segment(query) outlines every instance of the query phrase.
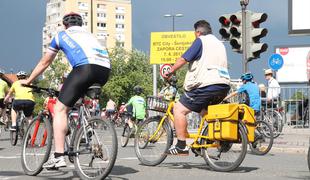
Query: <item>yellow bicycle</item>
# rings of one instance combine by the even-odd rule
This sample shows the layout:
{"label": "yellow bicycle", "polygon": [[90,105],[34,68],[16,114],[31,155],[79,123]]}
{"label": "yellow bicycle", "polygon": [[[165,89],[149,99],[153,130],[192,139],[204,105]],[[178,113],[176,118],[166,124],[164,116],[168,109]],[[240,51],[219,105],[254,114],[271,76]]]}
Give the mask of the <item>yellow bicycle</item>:
{"label": "yellow bicycle", "polygon": [[[231,171],[239,167],[245,157],[247,150],[248,139],[254,142],[254,131],[255,127],[254,110],[243,104],[219,104],[217,105],[212,105],[208,107],[208,113],[202,117],[201,121],[196,133],[190,134],[188,138],[192,139],[192,143],[188,145],[194,153],[194,154],[202,156],[212,170],[224,172]],[[150,117],[142,123],[135,137],[135,152],[140,162],[144,165],[151,166],[155,166],[164,161],[167,156],[166,152],[172,144],[174,139],[170,121],[174,121],[172,110],[174,105],[174,101],[171,101],[163,116],[158,116]],[[151,102],[158,106],[165,107],[165,105],[156,98],[152,97]],[[138,143],[144,143],[148,142],[147,146],[142,146]]]}

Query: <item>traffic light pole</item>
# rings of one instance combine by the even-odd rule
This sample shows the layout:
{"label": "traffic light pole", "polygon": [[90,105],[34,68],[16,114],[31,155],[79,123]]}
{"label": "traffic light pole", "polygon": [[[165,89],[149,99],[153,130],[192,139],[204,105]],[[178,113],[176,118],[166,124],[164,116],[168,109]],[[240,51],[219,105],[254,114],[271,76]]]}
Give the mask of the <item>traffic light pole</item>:
{"label": "traffic light pole", "polygon": [[246,33],[247,33],[246,30],[247,26],[246,28],[246,6],[248,5],[249,1],[250,0],[240,0],[241,7],[242,13],[242,50],[243,64],[242,62],[243,66],[243,73],[246,73],[248,70],[247,53],[246,36],[247,38]]}

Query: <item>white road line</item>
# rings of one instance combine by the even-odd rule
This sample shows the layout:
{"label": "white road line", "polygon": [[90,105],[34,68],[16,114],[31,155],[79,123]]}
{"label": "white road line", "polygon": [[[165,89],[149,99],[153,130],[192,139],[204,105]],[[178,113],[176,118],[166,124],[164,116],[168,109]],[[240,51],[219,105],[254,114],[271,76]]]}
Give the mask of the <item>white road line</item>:
{"label": "white road line", "polygon": [[139,158],[135,157],[126,157],[124,158],[119,158],[117,159],[126,160],[137,160]]}
{"label": "white road line", "polygon": [[[0,156],[0,159],[18,159],[22,156]],[[0,177],[0,179],[1,179],[1,178]]]}

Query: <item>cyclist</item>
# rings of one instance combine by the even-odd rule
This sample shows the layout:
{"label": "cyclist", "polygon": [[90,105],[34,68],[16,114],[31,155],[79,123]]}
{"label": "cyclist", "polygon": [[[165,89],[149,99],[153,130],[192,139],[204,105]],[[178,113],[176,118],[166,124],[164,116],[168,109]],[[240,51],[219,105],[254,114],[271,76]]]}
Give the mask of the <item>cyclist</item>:
{"label": "cyclist", "polygon": [[268,107],[277,107],[277,103],[280,97],[280,93],[281,91],[280,86],[278,82],[274,77],[273,79],[273,73],[271,69],[266,69],[264,73],[265,74],[265,78],[268,82],[267,99]]}
{"label": "cyclist", "polygon": [[[132,106],[132,111],[133,119],[137,121],[137,123],[144,120],[146,113],[146,102],[144,98],[141,95],[143,91],[143,89],[139,86],[135,86],[133,90],[135,95],[132,97],[130,99],[126,105],[124,106],[122,110],[129,106]],[[131,119],[127,122],[130,128],[134,127],[133,126],[133,123]]]}
{"label": "cyclist", "polygon": [[25,116],[28,120],[30,122],[32,118],[32,114],[34,109],[35,103],[33,94],[31,90],[33,90],[31,88],[23,87],[21,84],[22,80],[25,80],[27,77],[27,73],[23,71],[19,71],[16,75],[17,75],[18,81],[15,81],[12,85],[9,91],[4,100],[4,102],[8,102],[9,98],[14,94],[15,96],[12,104],[11,115],[12,121],[12,125],[10,128],[11,131],[16,131],[17,112],[22,110]]}
{"label": "cyclist", "polygon": [[83,21],[81,15],[72,12],[63,16],[63,23],[65,30],[58,33],[53,38],[47,51],[41,59],[33,71],[28,80],[22,82],[25,84],[29,84],[42,73],[54,60],[59,50],[64,52],[72,67],[72,69],[62,87],[54,109],[53,129],[55,145],[55,153],[51,155],[51,156],[47,162],[43,164],[43,168],[65,167],[66,165],[64,154],[64,148],[65,136],[67,132],[67,122],[68,112],[78,99],[86,93],[89,87],[96,83],[100,84],[102,86],[107,82],[110,72],[111,65],[106,48],[102,47],[96,38],[82,26]]}
{"label": "cyclist", "polygon": [[0,122],[0,124],[5,124],[5,122],[3,122],[2,116],[5,111],[4,99],[6,94],[7,94],[9,88],[7,82],[3,80],[2,79],[2,78],[4,74],[4,72],[0,70],[0,119],[1,117]]}
{"label": "cyclist", "polygon": [[165,78],[169,78],[176,71],[189,62],[189,67],[185,78],[184,85],[185,92],[180,99],[175,105],[173,110],[174,114],[174,122],[177,138],[177,144],[171,147],[167,152],[168,155],[189,155],[189,149],[186,145],[186,137],[188,137],[186,115],[192,111],[204,114],[207,107],[212,104],[217,104],[225,98],[230,88],[229,83],[230,83],[230,79],[227,68],[227,62],[226,49],[222,42],[212,35],[212,30],[210,24],[204,20],[199,20],[194,25],[196,39],[186,52],[181,57],[177,59],[170,72],[165,74]]}
{"label": "cyclist", "polygon": [[115,113],[116,109],[116,103],[110,98],[107,103],[106,108],[106,115],[107,117],[114,113]]}
{"label": "cyclist", "polygon": [[253,77],[252,73],[246,73],[242,75],[240,79],[242,80],[243,84],[237,91],[233,92],[227,96],[224,100],[226,100],[238,94],[245,93],[246,97],[246,101],[244,103],[248,105],[254,109],[256,115],[260,112],[261,100],[260,94],[260,90],[258,86],[253,80],[254,76]]}
{"label": "cyclist", "polygon": [[176,96],[177,98],[178,99],[179,99],[179,95],[175,86],[176,86],[177,81],[176,76],[172,76],[170,80],[170,83],[166,82],[166,86],[162,89],[158,95],[159,97],[164,99],[165,100],[169,101],[173,99],[172,98]]}

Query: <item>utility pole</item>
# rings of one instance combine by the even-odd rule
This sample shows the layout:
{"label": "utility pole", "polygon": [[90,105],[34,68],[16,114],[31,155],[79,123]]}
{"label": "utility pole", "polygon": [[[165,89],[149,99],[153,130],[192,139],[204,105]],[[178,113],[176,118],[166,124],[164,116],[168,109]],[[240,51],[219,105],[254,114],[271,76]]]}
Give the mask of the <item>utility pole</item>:
{"label": "utility pole", "polygon": [[243,73],[246,73],[248,70],[247,64],[248,66],[247,59],[247,55],[246,36],[247,38],[246,33],[246,27],[247,29],[246,25],[248,25],[244,22],[246,22],[246,6],[248,5],[249,1],[250,0],[240,0],[240,2],[242,13],[242,57]]}

